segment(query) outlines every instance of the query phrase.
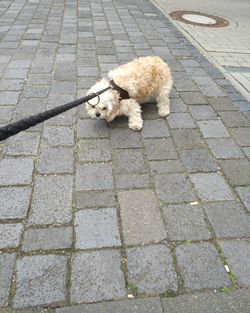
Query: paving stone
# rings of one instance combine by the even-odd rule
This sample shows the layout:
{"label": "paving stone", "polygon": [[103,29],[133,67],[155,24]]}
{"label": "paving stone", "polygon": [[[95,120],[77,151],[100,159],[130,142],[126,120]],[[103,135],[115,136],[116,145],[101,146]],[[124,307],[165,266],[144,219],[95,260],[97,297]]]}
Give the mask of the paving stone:
{"label": "paving stone", "polygon": [[250,122],[244,116],[241,112],[235,111],[229,112],[231,111],[227,111],[225,112],[219,112],[219,115],[224,123],[227,127],[241,127],[250,126]]}
{"label": "paving stone", "polygon": [[143,139],[144,143],[146,154],[148,160],[159,160],[172,159],[176,159],[177,155],[173,142],[171,138],[160,138],[158,139]]}
{"label": "paving stone", "polygon": [[107,124],[105,121],[97,120],[79,120],[77,126],[77,136],[80,137],[84,137],[88,138],[93,137],[101,138],[104,137],[108,137],[108,131]]}
{"label": "paving stone", "polygon": [[229,181],[230,185],[234,186],[239,185],[246,185],[250,184],[250,163],[248,160],[244,159],[234,159],[229,160],[222,160],[218,163]]}
{"label": "paving stone", "polygon": [[52,79],[52,75],[48,74],[30,74],[27,80],[28,85],[29,84],[36,85],[48,84],[48,85],[50,84]]}
{"label": "paving stone", "polygon": [[171,128],[173,129],[190,128],[195,128],[197,127],[191,117],[188,113],[173,113],[167,117],[168,122]]}
{"label": "paving stone", "polygon": [[76,83],[72,82],[61,82],[53,81],[51,88],[51,93],[59,94],[64,93],[70,93],[74,94],[76,91]]}
{"label": "paving stone", "polygon": [[76,198],[77,208],[82,209],[80,208],[93,207],[111,207],[115,206],[116,202],[115,200],[115,196],[113,192],[93,191],[86,191],[88,192],[80,191],[82,192],[77,192]]}
{"label": "paving stone", "polygon": [[149,164],[151,172],[160,174],[167,173],[174,173],[183,172],[184,170],[184,168],[179,160],[167,160],[163,161],[153,161],[149,162]]}
{"label": "paving stone", "polygon": [[154,179],[156,191],[160,199],[167,202],[168,203],[177,203],[188,202],[196,200],[196,196],[192,190],[190,182],[187,179],[184,174],[170,174],[168,175],[155,175]]}
{"label": "paving stone", "polygon": [[90,161],[92,162],[105,161],[109,161],[111,158],[111,153],[109,145],[109,140],[104,139],[100,140],[101,139],[98,139],[94,140],[80,140],[79,143],[79,153],[79,160],[82,162],[86,162]]}
{"label": "paving stone", "polygon": [[177,291],[178,286],[177,281],[177,275],[174,268],[173,259],[169,248],[161,244],[159,245],[149,246],[127,249],[128,278],[129,283],[136,287],[139,293],[149,294],[159,294],[169,290]]}
{"label": "paving stone", "polygon": [[173,113],[180,112],[187,112],[187,107],[183,102],[182,100],[178,99],[171,99],[170,109],[170,113],[175,112]]}
{"label": "paving stone", "polygon": [[125,189],[136,188],[148,188],[152,185],[151,184],[150,178],[148,174],[119,174],[115,176],[115,182],[116,188],[120,189],[125,188]]}
{"label": "paving stone", "polygon": [[239,147],[234,141],[232,138],[217,138],[215,139],[207,139],[207,142],[209,147],[212,151],[216,158],[223,159],[240,158],[244,157],[244,156]]}
{"label": "paving stone", "polygon": [[134,148],[141,147],[141,145],[139,133],[135,132],[130,129],[126,128],[111,128],[110,131],[111,144],[113,148]]}
{"label": "paving stone", "polygon": [[4,148],[3,150],[5,154],[12,155],[37,155],[39,146],[40,136],[38,133],[32,132],[23,132],[19,134],[18,134],[13,137],[6,140],[5,143]]}
{"label": "paving stone", "polygon": [[66,272],[67,260],[66,256],[48,255],[38,255],[34,256],[26,256],[18,260],[16,266],[17,270],[16,281],[16,293],[13,302],[14,308],[22,308],[30,306],[47,305],[54,305],[59,304],[65,301],[66,293]]}
{"label": "paving stone", "polygon": [[243,128],[230,128],[230,132],[237,143],[241,146],[250,146],[250,128],[245,127]]}
{"label": "paving stone", "polygon": [[14,106],[0,106],[0,125],[3,126],[7,123],[10,122],[11,119],[14,111]]}
{"label": "paving stone", "polygon": [[117,214],[115,208],[110,208],[104,209],[105,208],[97,210],[88,210],[80,211],[75,214],[75,222],[76,244],[76,249],[89,249],[107,247],[120,246],[121,244],[118,226],[117,221]]}
{"label": "paving stone", "polygon": [[231,100],[227,97],[210,97],[212,98],[208,98],[209,105],[210,104],[211,104],[215,111],[231,111],[235,110],[236,111],[238,110],[234,105]]}
{"label": "paving stone", "polygon": [[189,106],[189,109],[191,114],[194,119],[199,120],[208,120],[212,119],[213,120],[217,119],[217,115],[215,111],[213,110],[211,106],[205,105],[196,105],[194,106]]}
{"label": "paving stone", "polygon": [[162,301],[165,313],[181,313],[179,312],[191,313],[247,313],[248,308],[250,303],[249,298],[249,290],[234,290],[236,291],[224,292],[199,292],[193,294],[183,295],[171,298],[162,298]]}
{"label": "paving stone", "polygon": [[39,160],[38,169],[39,173],[45,174],[56,173],[73,173],[74,169],[74,152],[72,148],[62,147],[45,147],[41,150],[40,154],[40,158]]}
{"label": "paving stone", "polygon": [[177,91],[199,91],[198,87],[190,80],[177,80],[174,82],[174,86],[175,86]]}
{"label": "paving stone", "polygon": [[72,212],[72,197],[73,179],[71,175],[65,175],[61,176],[37,176],[35,182],[31,210],[29,218],[29,223],[41,225],[62,224],[68,223],[71,219]]}
{"label": "paving stone", "polygon": [[115,169],[117,173],[142,173],[146,171],[146,167],[143,156],[142,150],[138,150],[132,149],[134,150],[119,150],[115,151],[114,155],[114,159]]}
{"label": "paving stone", "polygon": [[31,195],[31,188],[27,187],[5,187],[0,189],[0,219],[12,219],[23,218],[26,216],[29,206],[30,199]]}
{"label": "paving stone", "polygon": [[74,137],[74,131],[72,128],[65,126],[46,126],[45,128],[44,126],[43,136],[44,138],[50,146],[74,146],[75,142]]}
{"label": "paving stone", "polygon": [[58,309],[56,309],[56,313],[77,313],[81,312],[88,313],[132,313],[153,313],[151,312],[158,313],[163,313],[161,306],[160,298],[154,297],[149,297],[151,298],[140,299],[136,299],[132,301],[128,300],[105,302],[94,304],[85,304],[74,306]]}
{"label": "paving stone", "polygon": [[5,248],[14,248],[18,246],[19,244],[23,228],[23,225],[20,223],[16,223],[18,224],[0,224],[0,249]]}
{"label": "paving stone", "polygon": [[169,240],[207,240],[211,238],[211,235],[209,231],[204,218],[204,214],[201,206],[197,205],[192,205],[183,203],[183,204],[170,205],[163,209],[164,214],[164,218],[167,232]]}
{"label": "paving stone", "polygon": [[[17,106],[16,105],[16,110],[14,116],[17,119],[22,118],[26,118],[26,117],[31,115],[41,113],[39,112],[45,111],[47,100],[43,98],[28,98],[30,99],[25,98],[21,98]],[[30,130],[33,130],[35,128],[30,128]]]}
{"label": "paving stone", "polygon": [[177,148],[182,149],[204,148],[206,147],[204,140],[198,130],[194,130],[187,129],[183,130],[172,130],[171,132]]}
{"label": "paving stone", "polygon": [[86,164],[82,165],[78,165],[76,169],[76,191],[99,190],[112,189],[113,185],[112,168],[110,164]]}
{"label": "paving stone", "polygon": [[14,253],[1,253],[0,256],[0,287],[1,285],[0,292],[0,307],[4,307],[8,305],[8,300],[10,287],[11,285],[14,268],[15,264],[16,254]]}
{"label": "paving stone", "polygon": [[[73,255],[72,263],[71,286],[71,301],[76,303],[89,302],[97,302],[99,301],[123,298],[126,294],[125,287],[125,282],[122,270],[121,269],[121,257],[119,251],[113,251],[103,250],[101,251],[88,252],[84,253],[80,252]],[[108,288],[106,287],[108,282]]]}
{"label": "paving stone", "polygon": [[216,85],[211,85],[207,86],[203,85],[200,85],[199,87],[202,92],[203,95],[207,97],[221,97],[225,96],[225,94],[222,90],[221,88]]}
{"label": "paving stone", "polygon": [[200,244],[195,244],[181,245],[176,248],[176,253],[178,265],[184,280],[184,287],[193,290],[208,288],[216,288],[225,287],[230,285],[230,281],[224,268],[223,264],[220,259],[214,246],[210,243],[202,243]]}
{"label": "paving stone", "polygon": [[19,97],[20,93],[21,92],[7,91],[1,91],[0,94],[1,95],[0,100],[0,105],[16,105],[18,102]]}
{"label": "paving stone", "polygon": [[21,91],[23,89],[24,81],[20,79],[2,79],[0,83],[0,90],[7,91]]}
{"label": "paving stone", "polygon": [[23,158],[13,159],[8,158],[0,160],[0,186],[15,185],[23,185],[30,184],[32,180],[33,169],[34,167],[34,163],[33,159],[27,158]]}
{"label": "paving stone", "polygon": [[220,241],[219,240],[219,244],[225,257],[232,272],[236,277],[238,281],[239,286],[248,286],[249,288],[250,282],[250,265],[249,261],[250,255],[250,245],[249,240],[245,239],[236,240]]}
{"label": "paving stone", "polygon": [[191,150],[184,150],[180,151],[180,157],[188,173],[199,172],[211,172],[216,171],[219,169],[214,158],[210,152],[206,149],[195,149]]}
{"label": "paving stone", "polygon": [[15,79],[23,79],[21,78],[25,79],[26,78],[28,73],[28,69],[7,69],[4,74],[4,78]]}
{"label": "paving stone", "polygon": [[[215,84],[214,80],[208,76],[192,76],[192,79],[200,86],[214,86]],[[189,61],[188,59],[187,61]]]}
{"label": "paving stone", "polygon": [[33,228],[26,230],[23,241],[22,250],[26,252],[38,250],[42,250],[65,249],[71,248],[73,240],[73,231],[72,227],[56,227],[52,228]]}
{"label": "paving stone", "polygon": [[193,92],[179,92],[179,94],[185,104],[194,105],[198,105],[207,104],[207,102],[206,100],[200,92],[195,92],[191,91]]}
{"label": "paving stone", "polygon": [[223,237],[221,238],[232,237],[245,237],[249,236],[250,232],[250,216],[247,215],[238,202],[228,201],[224,201],[226,202],[221,202],[205,203],[204,206],[206,212],[209,220],[215,232],[217,237]]}
{"label": "paving stone", "polygon": [[250,147],[246,147],[242,148],[242,149],[249,160],[250,160]]}
{"label": "paving stone", "polygon": [[196,174],[190,174],[190,179],[194,186],[194,187],[198,193],[199,197],[204,201],[211,201],[230,200],[234,200],[234,197],[226,183],[223,177],[216,173],[198,173]]}
{"label": "paving stone", "polygon": [[197,123],[205,139],[206,138],[211,138],[216,137],[214,138],[223,137],[230,137],[230,136],[226,128],[221,121],[217,120],[209,120],[205,121],[198,121]]}
{"label": "paving stone", "polygon": [[118,200],[120,204],[122,226],[123,230],[124,240],[127,245],[132,244],[151,243],[155,243],[160,241],[166,238],[166,233],[161,215],[159,208],[157,204],[157,199],[153,191],[147,190],[131,190],[129,191],[124,191],[118,192]]}
{"label": "paving stone", "polygon": [[142,137],[147,138],[162,137],[166,137],[170,136],[170,134],[165,122],[166,121],[160,120],[146,120],[145,122],[144,120],[143,128],[141,132]]}
{"label": "paving stone", "polygon": [[240,197],[246,208],[250,211],[250,187],[248,186],[244,186],[242,187],[237,187],[236,190],[238,193]]}
{"label": "paving stone", "polygon": [[22,94],[23,97],[30,98],[34,98],[47,97],[49,93],[49,86],[43,85],[26,85]]}

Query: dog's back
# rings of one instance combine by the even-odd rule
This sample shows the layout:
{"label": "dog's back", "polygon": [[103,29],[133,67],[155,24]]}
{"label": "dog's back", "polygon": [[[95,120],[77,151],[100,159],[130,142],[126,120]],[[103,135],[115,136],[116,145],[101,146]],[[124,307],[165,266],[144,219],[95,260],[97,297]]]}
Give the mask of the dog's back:
{"label": "dog's back", "polygon": [[108,77],[112,79],[121,87],[128,91],[130,95],[134,98],[139,102],[142,102],[145,98],[152,97],[150,96],[156,97],[162,86],[166,81],[171,80],[171,75],[170,70],[168,66],[160,57],[156,56],[148,56],[146,57],[140,57],[109,72]]}

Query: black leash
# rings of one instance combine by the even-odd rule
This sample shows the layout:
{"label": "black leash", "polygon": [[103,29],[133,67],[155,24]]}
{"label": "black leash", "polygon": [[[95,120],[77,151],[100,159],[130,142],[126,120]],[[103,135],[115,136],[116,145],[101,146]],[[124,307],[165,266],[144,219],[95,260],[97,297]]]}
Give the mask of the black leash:
{"label": "black leash", "polygon": [[36,125],[64,112],[92,99],[98,96],[106,91],[112,87],[108,87],[104,89],[95,93],[66,104],[60,106],[35,115],[29,117],[13,123],[7,125],[3,127],[0,127],[0,141],[2,141],[20,132]]}

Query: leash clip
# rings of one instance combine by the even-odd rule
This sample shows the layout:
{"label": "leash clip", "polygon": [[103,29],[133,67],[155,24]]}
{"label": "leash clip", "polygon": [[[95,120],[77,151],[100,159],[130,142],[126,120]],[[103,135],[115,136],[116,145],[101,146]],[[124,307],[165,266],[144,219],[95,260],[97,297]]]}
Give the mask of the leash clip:
{"label": "leash clip", "polygon": [[[95,95],[97,98],[97,103],[91,104],[93,103],[88,102],[91,100],[87,101],[88,104],[92,106],[97,106],[95,105],[99,104],[100,100],[100,97],[98,93],[92,93],[88,95],[90,96]],[[90,99],[92,100],[95,98]]]}

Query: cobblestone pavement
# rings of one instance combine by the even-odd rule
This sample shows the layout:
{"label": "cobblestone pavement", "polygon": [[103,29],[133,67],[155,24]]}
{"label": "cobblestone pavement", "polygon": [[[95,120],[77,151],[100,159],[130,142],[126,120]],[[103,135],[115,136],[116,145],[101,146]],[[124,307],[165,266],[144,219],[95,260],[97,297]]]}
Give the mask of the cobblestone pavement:
{"label": "cobblestone pavement", "polygon": [[[238,92],[149,1],[119,0],[43,0],[2,0],[0,4],[0,63],[1,76],[0,113],[1,125],[61,104],[82,96],[99,75],[105,74],[108,70],[137,56],[156,54],[167,60],[171,67],[175,82],[171,98],[171,114],[167,119],[159,118],[154,104],[145,105],[143,111],[145,123],[141,133],[134,132],[127,128],[127,121],[122,118],[108,125],[104,122],[87,119],[83,107],[72,110],[5,141],[0,147],[0,301],[1,313],[17,312],[90,313],[166,313],[195,312],[250,313],[249,287],[250,283],[250,124],[246,101]],[[133,295],[135,299],[130,301],[127,295]]]}
{"label": "cobblestone pavement", "polygon": [[181,0],[153,0],[168,14],[177,10],[189,10],[198,11],[222,17],[229,21],[229,26],[221,28],[212,28],[195,26],[179,22],[176,23],[184,33],[189,35],[193,40],[194,44],[215,64],[221,69],[232,83],[250,100],[250,34],[249,30],[250,26],[250,4],[248,0],[241,0],[237,1],[229,0],[223,0],[219,1],[213,0],[206,0],[202,1],[192,0],[186,0],[185,2]]}

